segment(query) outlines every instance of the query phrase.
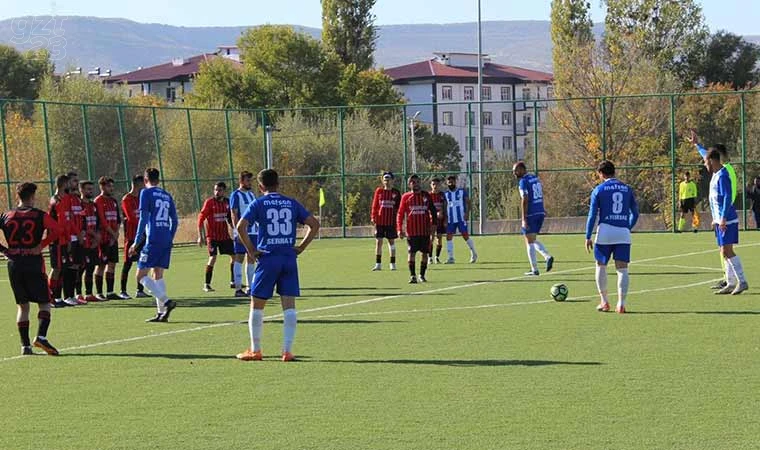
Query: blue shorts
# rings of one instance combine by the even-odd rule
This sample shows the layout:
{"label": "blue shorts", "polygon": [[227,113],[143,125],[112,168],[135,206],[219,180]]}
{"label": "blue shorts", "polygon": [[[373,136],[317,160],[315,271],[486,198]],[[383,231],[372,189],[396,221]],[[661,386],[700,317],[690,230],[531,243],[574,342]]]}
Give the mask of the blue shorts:
{"label": "blue shorts", "polygon": [[447,225],[446,232],[448,234],[455,234],[458,230],[461,234],[468,233],[468,229],[467,224],[464,220],[459,222],[454,223],[450,223]]}
{"label": "blue shorts", "polygon": [[168,269],[169,268],[172,246],[164,247],[157,247],[146,244],[141,251],[138,258],[137,265],[139,269],[158,268]]}
{"label": "blue shorts", "polygon": [[732,224],[728,224],[725,231],[721,231],[717,224],[714,225],[715,233],[718,246],[722,246],[732,244],[738,244],[739,240],[739,226],[737,222]]}
{"label": "blue shorts", "polygon": [[[238,255],[242,254],[246,254],[247,252],[245,248],[241,242],[240,243],[239,238],[235,237],[234,242],[234,254]],[[257,240],[257,235],[253,234],[249,234],[249,237],[252,243],[256,246]]]}
{"label": "blue shorts", "polygon": [[527,228],[522,228],[520,232],[524,235],[529,234],[538,234],[542,227],[544,220],[545,215],[536,215],[534,216],[527,217]]}
{"label": "blue shorts", "polygon": [[610,260],[611,255],[615,261],[627,262],[626,263],[630,262],[630,252],[631,244],[611,244],[607,245],[603,244],[594,244],[594,257],[597,262],[606,265]]}
{"label": "blue shorts", "polygon": [[258,263],[255,270],[253,283],[250,296],[267,300],[273,296],[276,285],[278,295],[296,297],[300,296],[300,290],[296,254],[290,254],[284,255],[280,254],[262,254],[258,259]]}

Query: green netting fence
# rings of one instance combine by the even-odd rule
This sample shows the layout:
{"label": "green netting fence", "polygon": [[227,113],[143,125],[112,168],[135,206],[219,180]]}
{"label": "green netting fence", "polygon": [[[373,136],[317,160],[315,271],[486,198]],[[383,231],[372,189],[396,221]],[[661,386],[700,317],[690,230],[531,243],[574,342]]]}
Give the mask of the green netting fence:
{"label": "green netting fence", "polygon": [[[507,101],[467,102],[288,109],[242,110],[88,104],[0,99],[0,144],[3,160],[0,182],[0,205],[12,207],[15,183],[32,180],[53,192],[55,175],[74,169],[82,179],[95,180],[103,174],[116,178],[119,193],[128,190],[130,177],[150,166],[160,168],[164,186],[173,196],[184,219],[181,240],[194,241],[194,218],[204,199],[212,193],[214,183],[221,180],[235,187],[240,170],[256,172],[270,164],[281,172],[283,192],[301,200],[315,215],[319,210],[319,190],[324,188],[326,203],[321,210],[324,237],[354,237],[371,235],[369,208],[381,172],[388,170],[398,174],[396,187],[404,191],[404,179],[413,171],[425,178],[454,174],[470,190],[473,206],[470,219],[476,235],[519,232],[519,197],[511,170],[514,160],[523,159],[542,178],[548,216],[543,230],[555,233],[583,232],[590,191],[598,181],[593,169],[601,158],[611,159],[619,169],[618,177],[635,188],[642,213],[639,231],[675,231],[678,211],[677,187],[683,172],[690,171],[699,186],[698,208],[702,213],[702,229],[710,229],[707,202],[709,178],[694,147],[685,140],[692,128],[698,130],[702,144],[725,143],[742,187],[760,175],[760,90],[564,99],[516,99]],[[744,229],[756,227],[741,188],[736,203]],[[475,140],[481,126],[484,157],[481,165]],[[431,133],[446,133],[455,139],[443,142]],[[479,203],[481,189],[485,192],[483,209]],[[40,206],[46,205],[45,195],[38,195]]]}

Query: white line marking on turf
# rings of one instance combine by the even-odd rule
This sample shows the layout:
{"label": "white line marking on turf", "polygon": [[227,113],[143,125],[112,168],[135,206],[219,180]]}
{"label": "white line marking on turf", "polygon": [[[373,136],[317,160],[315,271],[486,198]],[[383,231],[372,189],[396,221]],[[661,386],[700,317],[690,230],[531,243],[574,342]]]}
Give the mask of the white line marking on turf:
{"label": "white line marking on turf", "polygon": [[712,267],[688,266],[684,265],[670,264],[653,264],[639,263],[639,265],[646,267],[655,267],[666,268],[671,267],[673,268],[692,269],[711,271],[723,272],[723,270],[718,268]]}
{"label": "white line marking on turf", "polygon": [[[164,332],[129,338],[113,340],[60,349],[63,352],[80,349],[87,349],[106,345],[132,342],[157,337],[174,335],[178,334],[228,326],[243,323],[239,321],[234,321]],[[300,314],[365,304],[409,296],[416,296],[445,291],[492,284],[493,281],[483,282],[452,286],[424,291],[406,293],[335,305],[301,310]],[[715,252],[715,249],[643,259],[630,263],[637,264],[653,261],[705,254]],[[593,266],[559,271],[553,271],[543,275],[544,277],[593,269]],[[530,276],[519,276],[498,280],[502,282],[530,278]],[[24,356],[14,356],[0,359],[0,363],[24,358]],[[265,317],[265,320],[272,320],[282,317],[282,313]],[[739,245],[738,248],[760,246],[760,242],[751,244]],[[707,284],[716,280],[698,283]],[[673,288],[659,288],[659,290],[667,290]],[[540,303],[550,302],[545,300]]]}

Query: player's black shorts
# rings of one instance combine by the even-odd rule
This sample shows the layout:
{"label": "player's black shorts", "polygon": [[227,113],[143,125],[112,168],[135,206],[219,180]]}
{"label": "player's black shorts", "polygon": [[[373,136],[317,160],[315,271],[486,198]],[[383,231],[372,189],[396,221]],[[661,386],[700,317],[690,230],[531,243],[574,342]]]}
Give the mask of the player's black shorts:
{"label": "player's black shorts", "polygon": [[106,244],[99,247],[99,260],[100,264],[117,263],[119,262],[119,251],[118,244],[110,245]]}
{"label": "player's black shorts", "polygon": [[411,236],[407,238],[408,250],[409,253],[412,254],[416,252],[429,253],[430,249],[430,236]]}
{"label": "player's black shorts", "polygon": [[70,250],[68,252],[66,263],[69,265],[80,265],[84,264],[85,260],[85,255],[83,247],[79,241],[71,242]]}
{"label": "player's black shorts", "polygon": [[129,249],[134,243],[135,242],[130,240],[125,242],[124,252],[125,258],[125,262],[133,262],[133,263],[138,261],[140,253],[144,244],[138,247],[137,247],[135,255],[131,257],[129,255]]}
{"label": "player's black shorts", "polygon": [[394,239],[398,238],[398,234],[396,228],[393,226],[376,225],[375,237],[379,239],[385,238],[388,239]]}
{"label": "player's black shorts", "polygon": [[9,260],[8,267],[9,279],[10,285],[15,297],[16,304],[35,303],[48,303],[50,299],[47,276],[42,270],[42,263],[36,270],[32,267],[20,267],[15,263]]}
{"label": "player's black shorts", "polygon": [[230,239],[225,240],[207,240],[208,252],[209,256],[216,256],[217,254],[228,255],[234,255],[234,242]]}
{"label": "player's black shorts", "polygon": [[694,212],[695,210],[695,198],[690,198],[682,200],[681,199],[680,206],[681,212],[684,213]]}
{"label": "player's black shorts", "polygon": [[83,246],[82,251],[83,259],[82,259],[84,266],[94,266],[100,264],[100,257],[98,248],[84,248]]}
{"label": "player's black shorts", "polygon": [[58,243],[52,243],[49,248],[50,250],[50,262],[52,270],[59,270],[63,268],[65,264],[68,259],[68,253],[66,245],[62,245]]}

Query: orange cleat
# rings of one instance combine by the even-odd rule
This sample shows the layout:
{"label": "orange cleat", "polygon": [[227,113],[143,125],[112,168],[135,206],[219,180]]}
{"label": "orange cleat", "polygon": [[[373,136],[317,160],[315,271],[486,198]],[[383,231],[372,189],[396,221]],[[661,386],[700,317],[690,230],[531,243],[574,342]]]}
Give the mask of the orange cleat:
{"label": "orange cleat", "polygon": [[252,351],[250,348],[245,351],[236,355],[236,359],[243,361],[260,361],[264,358],[261,351]]}
{"label": "orange cleat", "polygon": [[607,303],[603,302],[598,305],[596,309],[600,312],[606,312],[610,311],[610,308],[609,303]]}
{"label": "orange cleat", "polygon": [[284,362],[296,361],[296,359],[294,355],[290,352],[286,352],[288,351],[282,353],[282,355],[281,360]]}
{"label": "orange cleat", "polygon": [[616,312],[619,314],[625,314],[626,312],[625,306],[623,305],[618,305],[616,309]]}

